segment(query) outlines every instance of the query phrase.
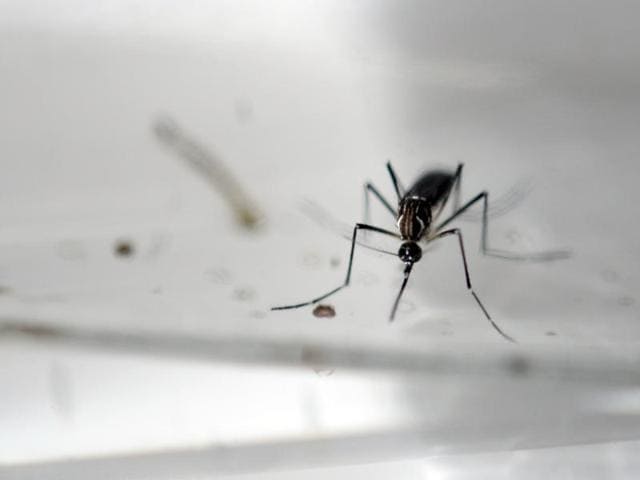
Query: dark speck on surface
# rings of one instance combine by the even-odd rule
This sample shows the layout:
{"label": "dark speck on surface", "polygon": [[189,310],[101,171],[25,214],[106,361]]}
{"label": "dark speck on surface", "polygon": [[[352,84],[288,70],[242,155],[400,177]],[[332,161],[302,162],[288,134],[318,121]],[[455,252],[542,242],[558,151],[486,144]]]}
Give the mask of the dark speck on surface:
{"label": "dark speck on surface", "polygon": [[320,304],[315,307],[313,311],[313,316],[320,318],[330,318],[335,316],[336,314],[334,307],[330,305]]}
{"label": "dark speck on surface", "polygon": [[619,298],[618,299],[618,304],[621,306],[627,307],[632,305],[635,303],[635,299],[633,297],[627,296],[623,296]]}
{"label": "dark speck on surface", "polygon": [[25,324],[9,322],[8,323],[0,324],[0,331],[11,332],[30,336],[43,338],[50,337],[55,337],[61,335],[61,331],[52,326],[35,324]]}
{"label": "dark speck on surface", "polygon": [[121,257],[131,257],[134,253],[134,248],[133,244],[129,241],[125,240],[118,240],[114,246],[114,252],[116,256]]}
{"label": "dark speck on surface", "polygon": [[530,370],[531,366],[527,359],[518,355],[513,355],[507,359],[506,365],[505,365],[508,372],[515,376],[524,376],[528,374]]}
{"label": "dark speck on surface", "polygon": [[601,272],[602,279],[606,282],[610,283],[614,283],[618,281],[619,277],[618,273],[615,270],[611,269],[606,269]]}

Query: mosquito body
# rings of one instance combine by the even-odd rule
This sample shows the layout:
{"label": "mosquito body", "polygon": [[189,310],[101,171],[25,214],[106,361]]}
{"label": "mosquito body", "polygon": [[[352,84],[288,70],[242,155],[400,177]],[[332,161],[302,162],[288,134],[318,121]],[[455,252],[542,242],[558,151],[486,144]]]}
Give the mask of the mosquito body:
{"label": "mosquito body", "polygon": [[[459,207],[460,186],[463,164],[459,164],[454,172],[436,170],[427,172],[418,178],[408,190],[404,191],[391,164],[387,162],[387,169],[392,181],[397,198],[397,209],[391,205],[372,183],[365,183],[365,221],[368,221],[369,205],[369,198],[372,193],[395,218],[398,232],[393,232],[365,223],[355,223],[351,240],[351,247],[346,279],[342,285],[318,297],[306,302],[285,306],[273,307],[272,310],[292,309],[314,304],[334,294],[349,285],[358,231],[369,231],[397,238],[402,241],[396,256],[404,263],[404,278],[393,305],[389,319],[393,321],[401,298],[407,284],[414,264],[422,258],[421,242],[426,244],[448,236],[457,236],[462,259],[467,287],[486,318],[500,335],[511,342],[516,342],[513,338],[503,332],[493,320],[473,289],[470,279],[462,234],[458,228],[444,228],[477,202],[483,201],[481,248],[482,254],[513,260],[553,260],[569,256],[567,251],[555,251],[523,255],[487,248],[488,222],[488,192],[483,191],[463,205]],[[444,209],[453,193],[453,213],[438,223]]]}

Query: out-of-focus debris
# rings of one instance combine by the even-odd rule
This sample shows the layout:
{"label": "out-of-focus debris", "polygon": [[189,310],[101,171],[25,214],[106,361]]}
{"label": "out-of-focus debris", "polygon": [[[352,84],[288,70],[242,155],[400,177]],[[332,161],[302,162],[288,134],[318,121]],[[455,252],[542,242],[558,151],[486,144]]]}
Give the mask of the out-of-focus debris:
{"label": "out-of-focus debris", "polygon": [[231,207],[236,217],[237,222],[242,226],[249,229],[254,229],[261,223],[264,217],[255,203],[248,196],[238,181],[232,174],[219,156],[186,134],[182,130],[174,120],[168,117],[163,117],[154,122],[153,129],[158,139],[171,148],[182,158],[198,173],[204,177],[217,191],[221,193]]}

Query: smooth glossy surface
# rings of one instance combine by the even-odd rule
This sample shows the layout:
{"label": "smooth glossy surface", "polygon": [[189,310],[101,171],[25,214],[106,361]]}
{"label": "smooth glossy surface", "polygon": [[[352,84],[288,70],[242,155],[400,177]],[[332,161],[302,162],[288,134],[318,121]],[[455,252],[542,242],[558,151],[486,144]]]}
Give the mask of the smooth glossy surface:
{"label": "smooth glossy surface", "polygon": [[[78,479],[94,466],[108,478],[208,476],[225,472],[274,470],[536,448],[637,439],[640,330],[637,206],[640,61],[636,7],[627,2],[537,3],[376,2],[361,5],[327,2],[111,2],[100,7],[82,2],[25,2],[0,5],[0,338],[0,461],[8,473],[38,479],[44,471]],[[383,163],[391,158],[404,186],[427,168],[465,166],[462,200],[486,188],[498,199],[524,180],[533,186],[516,206],[490,224],[493,247],[522,252],[570,247],[572,258],[548,264],[518,264],[479,256],[479,222],[461,222],[474,286],[493,318],[521,343],[512,347],[494,333],[467,292],[456,242],[428,250],[416,267],[393,325],[386,320],[403,273],[397,258],[362,249],[355,254],[352,286],[331,299],[338,315],[318,320],[311,309],[269,313],[270,306],[308,297],[343,279],[349,245],[340,235],[362,217],[362,184],[370,178],[389,198],[393,194]],[[258,203],[267,223],[252,233],[241,227],[220,192],[157,141],[152,127],[169,114],[187,133],[214,150]],[[624,478],[631,448],[601,456],[604,472]],[[310,199],[339,220],[321,227],[301,210],[302,199]],[[390,212],[372,205],[372,223],[393,228]],[[396,253],[400,245],[391,238],[377,247]],[[122,256],[121,241],[134,247]],[[468,459],[469,471],[481,468]]]}

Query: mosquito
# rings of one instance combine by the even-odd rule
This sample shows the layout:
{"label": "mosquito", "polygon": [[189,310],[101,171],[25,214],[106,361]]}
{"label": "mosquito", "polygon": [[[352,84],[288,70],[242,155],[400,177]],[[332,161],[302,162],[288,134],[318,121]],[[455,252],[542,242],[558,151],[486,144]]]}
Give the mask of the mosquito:
{"label": "mosquito", "polygon": [[[341,285],[322,295],[304,303],[274,307],[270,310],[282,310],[299,308],[319,302],[348,286],[350,282],[355,248],[359,232],[368,231],[396,238],[401,241],[397,256],[404,265],[404,278],[391,310],[389,321],[394,320],[400,300],[406,287],[413,267],[422,257],[422,248],[419,243],[428,244],[437,240],[449,237],[457,237],[465,275],[466,286],[486,318],[497,332],[508,341],[515,342],[514,338],[505,333],[494,321],[472,287],[465,250],[462,232],[459,228],[446,228],[456,219],[475,204],[482,202],[482,224],[480,248],[482,254],[511,260],[549,261],[568,257],[568,252],[563,250],[526,254],[520,254],[488,248],[488,206],[489,192],[482,191],[460,207],[460,186],[464,164],[458,164],[456,171],[430,170],[420,176],[407,191],[403,188],[390,162],[386,166],[397,197],[397,209],[393,206],[372,183],[368,182],[364,184],[365,198],[365,221],[368,221],[370,196],[373,195],[395,218],[398,232],[394,232],[366,223],[356,223],[353,229],[348,267],[345,281]],[[453,192],[453,213],[442,221],[438,221]]]}

